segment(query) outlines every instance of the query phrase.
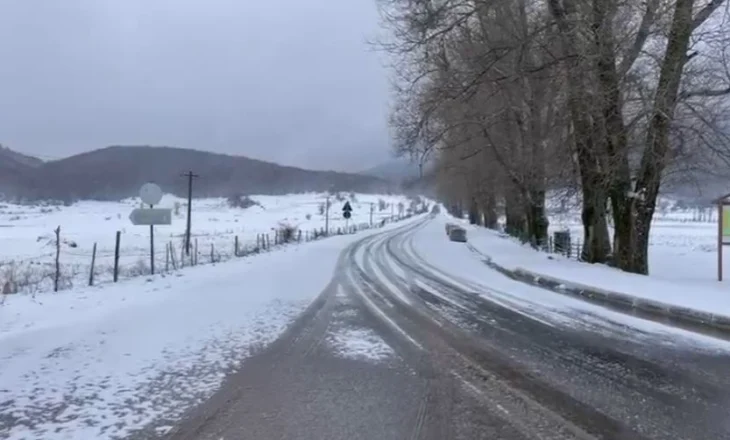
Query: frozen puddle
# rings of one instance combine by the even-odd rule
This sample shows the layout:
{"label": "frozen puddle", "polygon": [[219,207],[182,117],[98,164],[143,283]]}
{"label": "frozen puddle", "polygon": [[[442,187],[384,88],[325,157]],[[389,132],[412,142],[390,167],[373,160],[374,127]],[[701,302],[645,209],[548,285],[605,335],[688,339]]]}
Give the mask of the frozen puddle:
{"label": "frozen puddle", "polygon": [[365,360],[379,362],[389,359],[395,355],[393,349],[379,336],[372,330],[365,328],[343,328],[331,333],[328,337],[328,341],[333,348],[336,354],[342,357],[360,360]]}

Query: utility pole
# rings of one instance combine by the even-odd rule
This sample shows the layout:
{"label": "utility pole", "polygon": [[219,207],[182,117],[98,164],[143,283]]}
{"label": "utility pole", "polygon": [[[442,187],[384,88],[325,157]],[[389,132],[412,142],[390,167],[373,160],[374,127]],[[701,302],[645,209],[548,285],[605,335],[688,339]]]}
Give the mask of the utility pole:
{"label": "utility pole", "polygon": [[[150,270],[152,275],[156,274],[155,273],[154,256],[154,225],[150,225]],[[152,210],[153,206],[151,203],[148,207]]]}
{"label": "utility pole", "polygon": [[329,215],[330,201],[330,197],[328,193],[326,200],[325,213],[325,236],[329,236]]}
{"label": "utility pole", "polygon": [[371,228],[373,224],[373,217],[374,207],[374,203],[371,202],[370,205],[370,223],[369,221]]}
{"label": "utility pole", "polygon": [[181,175],[188,178],[188,194],[187,217],[187,223],[185,243],[186,255],[190,255],[190,247],[191,225],[191,218],[192,196],[193,179],[200,176],[195,174],[191,171],[186,172]]}

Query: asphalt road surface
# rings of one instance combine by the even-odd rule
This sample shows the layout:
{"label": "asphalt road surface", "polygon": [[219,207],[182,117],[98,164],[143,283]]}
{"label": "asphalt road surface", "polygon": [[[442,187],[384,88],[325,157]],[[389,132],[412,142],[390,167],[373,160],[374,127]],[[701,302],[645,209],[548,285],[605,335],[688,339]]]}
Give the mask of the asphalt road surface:
{"label": "asphalt road surface", "polygon": [[[486,299],[480,287],[435,268],[414,249],[413,236],[436,221],[429,217],[359,241],[343,252],[330,285],[280,339],[245,362],[214,397],[194,410],[166,437],[172,440],[212,440],[257,439],[342,440],[555,439],[730,439],[730,358],[726,354],[658,343],[649,334],[634,338],[622,337],[640,329],[629,328],[612,333],[599,326],[594,330],[547,322]],[[397,354],[385,362],[370,362],[336,356],[324,341],[334,326],[367,326],[384,339]],[[444,234],[431,239],[446,240]]]}

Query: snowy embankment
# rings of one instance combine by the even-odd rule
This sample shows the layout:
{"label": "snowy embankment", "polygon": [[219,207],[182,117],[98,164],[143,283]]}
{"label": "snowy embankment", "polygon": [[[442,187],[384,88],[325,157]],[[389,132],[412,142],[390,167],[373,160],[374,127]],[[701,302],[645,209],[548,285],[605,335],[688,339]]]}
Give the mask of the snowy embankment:
{"label": "snowy embankment", "polygon": [[[70,206],[23,206],[0,203],[0,292],[38,293],[53,291],[55,275],[56,237],[53,231],[60,226],[59,260],[59,286],[60,290],[89,285],[94,244],[97,248],[94,264],[94,284],[112,282],[117,231],[120,233],[119,279],[149,274],[150,268],[150,232],[148,227],[131,225],[129,213],[141,204],[137,198],[119,202],[102,202],[82,201]],[[333,234],[349,225],[370,225],[372,208],[372,224],[399,215],[399,205],[407,210],[412,202],[405,197],[397,196],[342,193],[330,196],[329,216],[325,208],[326,194],[309,193],[283,196],[250,196],[257,204],[245,209],[231,207],[226,198],[194,199],[192,206],[192,245],[198,251],[194,259],[201,264],[233,258],[237,237],[239,244],[239,253],[246,253],[257,247],[259,237],[269,235],[270,243],[274,243],[276,231],[284,226],[301,230],[303,240],[311,238],[315,230],[320,231],[327,225]],[[155,266],[157,272],[190,265],[190,257],[181,255],[186,227],[186,200],[166,195],[157,207],[173,209],[172,226],[155,226]],[[353,208],[351,220],[343,219],[342,208],[347,200]],[[168,255],[168,246],[174,249],[175,256]]]}
{"label": "snowy embankment", "polygon": [[[186,409],[208,397],[220,386],[225,375],[253,351],[274,340],[286,327],[325,287],[331,277],[340,252],[349,243],[384,229],[376,229],[352,235],[339,236],[303,245],[286,246],[275,252],[215,265],[194,267],[167,275],[142,277],[101,288],[84,288],[37,296],[13,295],[0,309],[0,439],[57,439],[92,440],[118,438],[143,428],[163,434]],[[401,226],[395,223],[387,225],[385,229]],[[347,341],[340,340],[340,344],[353,345]]]}
{"label": "snowy embankment", "polygon": [[[457,219],[468,229],[469,243],[500,266],[510,270],[522,269],[532,273],[578,285],[588,286],[629,296],[709,313],[730,317],[730,297],[727,282],[717,282],[717,224],[704,221],[675,221],[663,217],[652,224],[649,253],[650,276],[630,274],[604,265],[583,263],[552,254],[536,251],[528,246],[490,230],[471,226],[465,221]],[[724,279],[730,281],[730,264],[725,264]],[[582,232],[577,226],[571,229],[571,235],[580,237]]]}

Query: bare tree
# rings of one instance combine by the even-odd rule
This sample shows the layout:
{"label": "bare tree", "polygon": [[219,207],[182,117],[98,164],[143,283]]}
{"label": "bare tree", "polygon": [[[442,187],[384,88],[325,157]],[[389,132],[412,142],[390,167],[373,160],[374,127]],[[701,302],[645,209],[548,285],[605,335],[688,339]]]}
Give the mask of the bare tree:
{"label": "bare tree", "polygon": [[[472,222],[495,225],[498,205],[503,207],[508,232],[539,244],[547,236],[546,190],[578,187],[581,198],[586,262],[609,262],[612,248],[615,263],[624,270],[647,274],[648,237],[660,187],[667,178],[707,169],[721,174],[730,160],[726,95],[730,95],[730,59],[726,1],[718,0],[380,0],[384,21],[393,38],[381,45],[392,55],[397,102],[392,119],[398,152],[416,157],[433,156],[439,169],[440,192],[462,210],[468,206]],[[615,230],[612,241],[607,224],[610,217]]]}

